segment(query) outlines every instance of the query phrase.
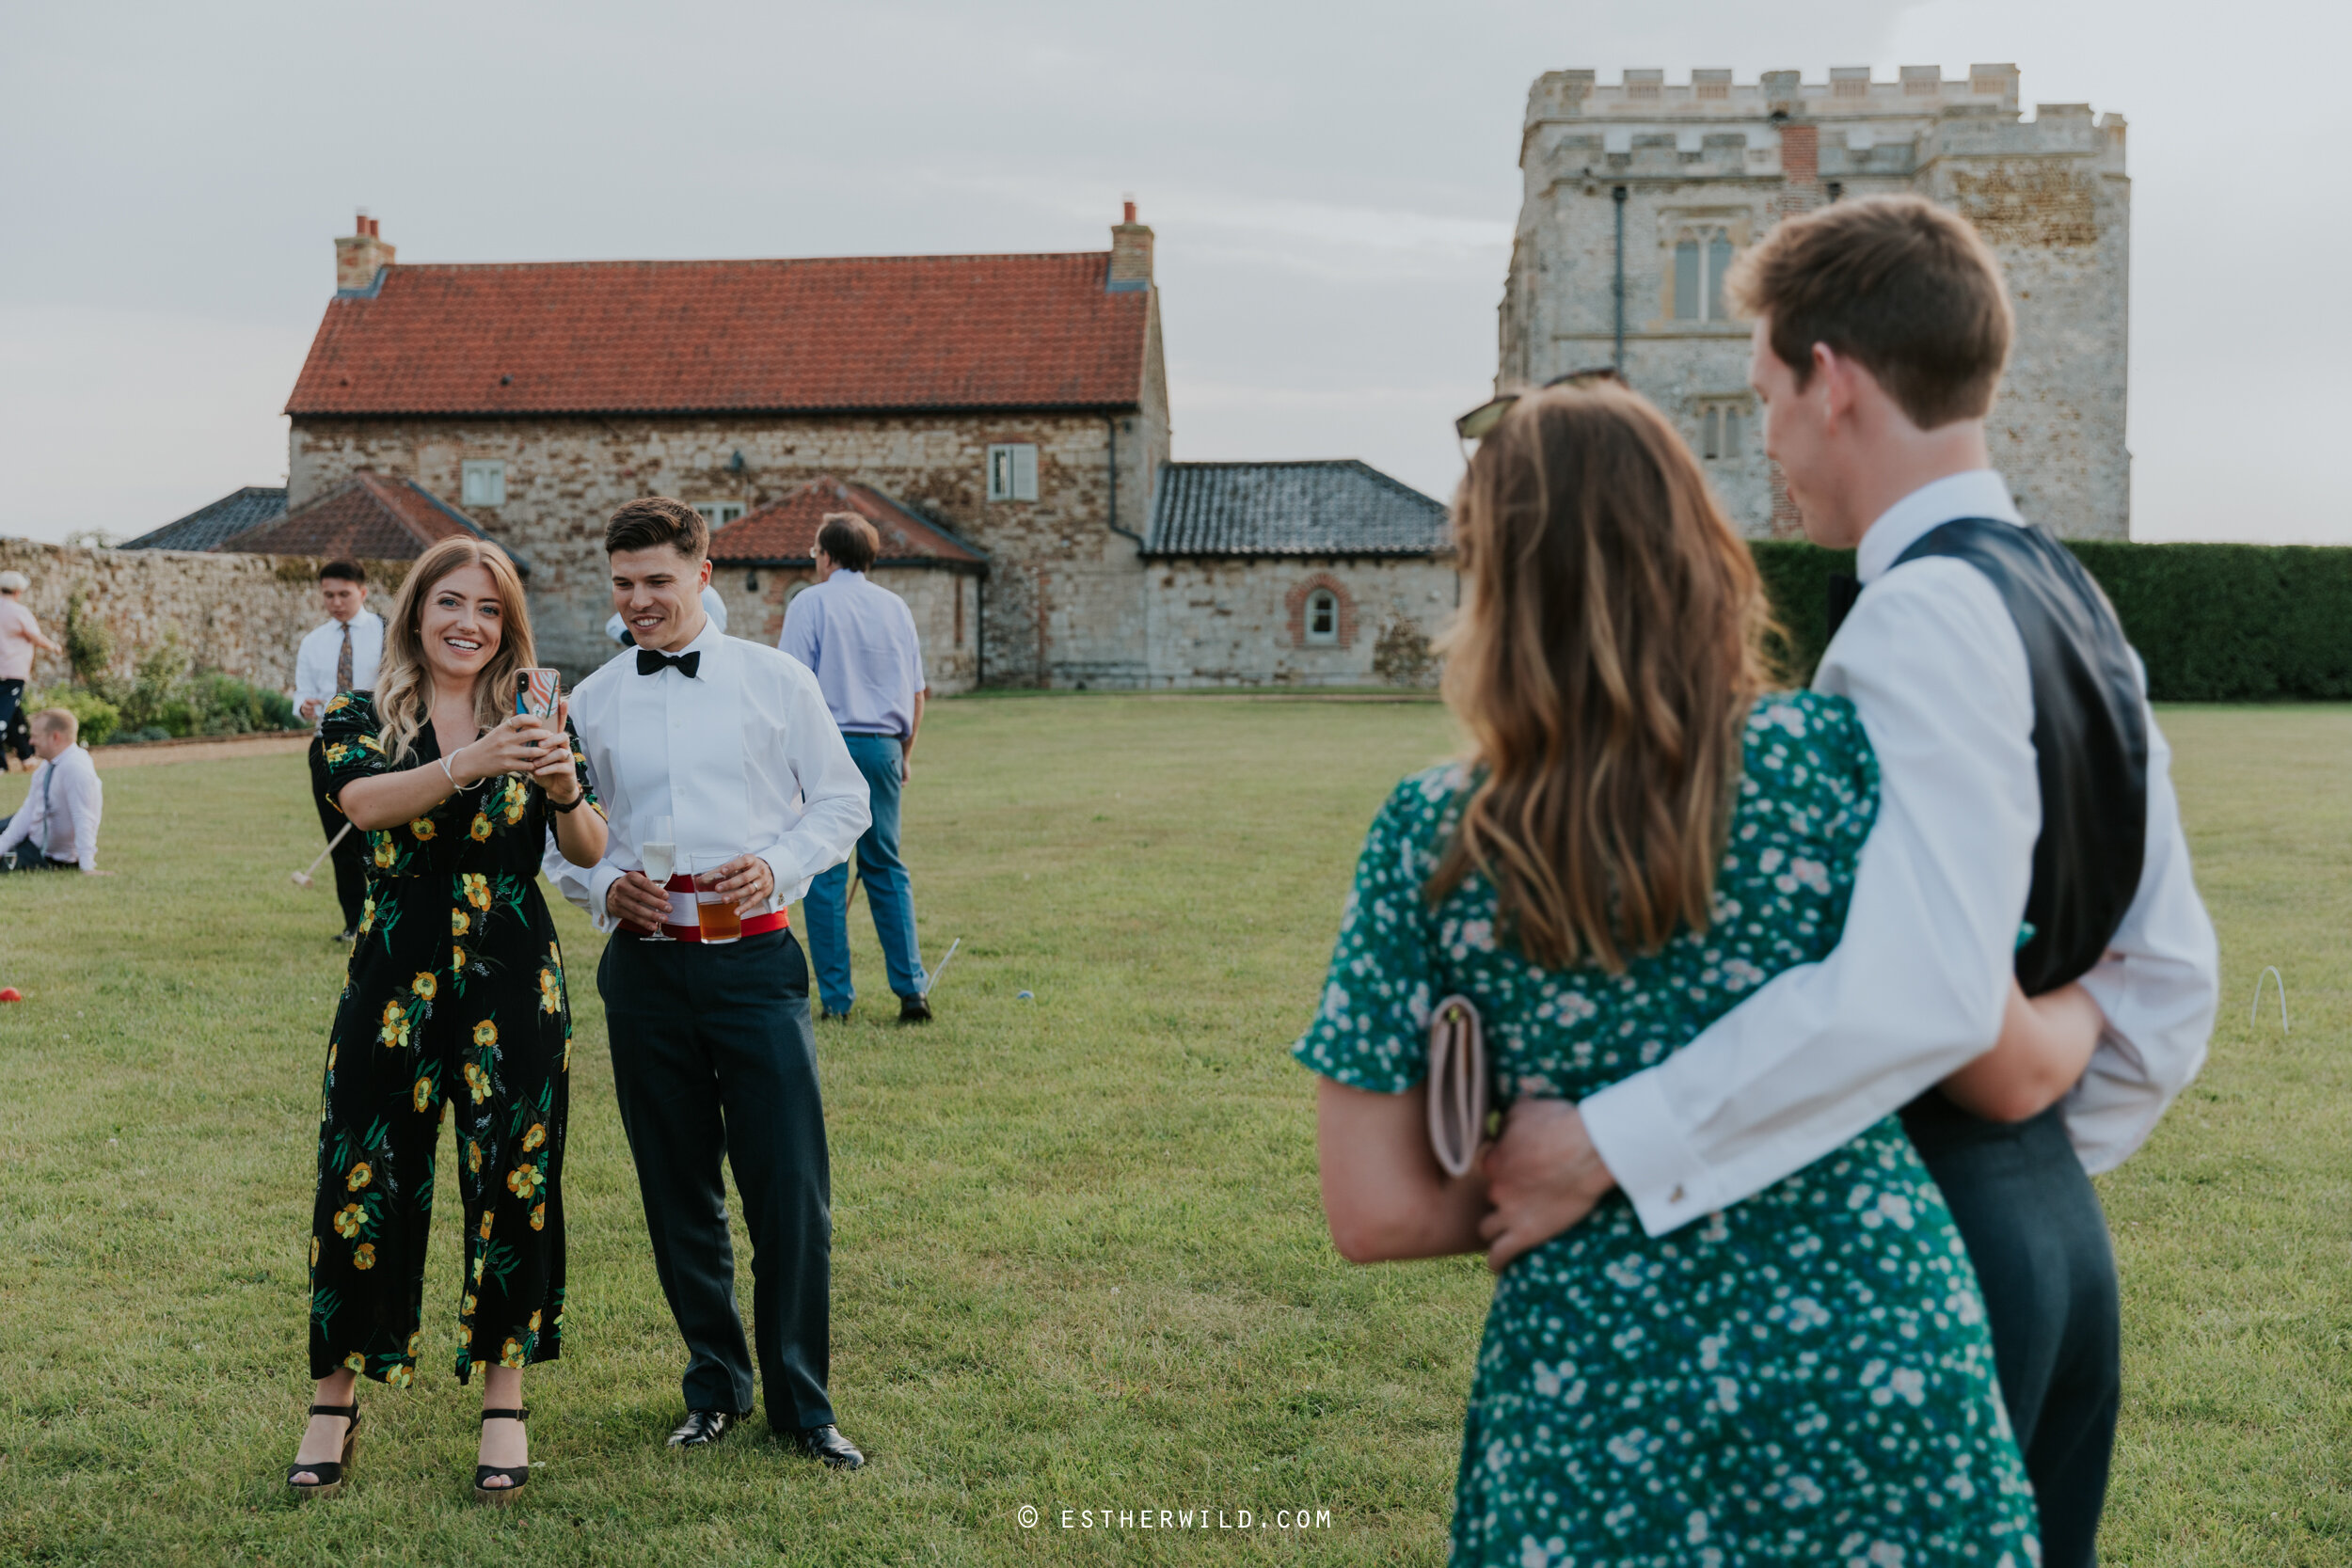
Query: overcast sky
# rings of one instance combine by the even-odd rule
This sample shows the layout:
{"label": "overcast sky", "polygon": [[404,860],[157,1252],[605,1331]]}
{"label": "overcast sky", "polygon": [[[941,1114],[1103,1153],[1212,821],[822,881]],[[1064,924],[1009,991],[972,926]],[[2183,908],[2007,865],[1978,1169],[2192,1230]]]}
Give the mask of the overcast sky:
{"label": "overcast sky", "polygon": [[1520,192],[1516,143],[1529,82],[1544,70],[1722,67],[1825,77],[1829,65],[2017,63],[2024,102],[2084,102],[2128,117],[2134,207],[2130,426],[2137,537],[2352,542],[2352,508],[2327,455],[2352,424],[2346,208],[2330,160],[2340,119],[2330,72],[2352,47],[2345,8],[2261,0],[2228,8],[2111,0],[1794,0],[1640,6],[1198,0],[1180,6],[566,0],[565,4],[222,0],[209,4],[0,7],[0,533],[56,539],[79,529],[142,532],[241,484],[282,482],[285,399],[333,284],[331,242],[366,205],[405,261],[1101,250],[1125,192],[1155,229],[1179,459],[1359,456],[1442,497],[1460,468],[1449,419],[1485,394],[1495,367],[1495,312]]}

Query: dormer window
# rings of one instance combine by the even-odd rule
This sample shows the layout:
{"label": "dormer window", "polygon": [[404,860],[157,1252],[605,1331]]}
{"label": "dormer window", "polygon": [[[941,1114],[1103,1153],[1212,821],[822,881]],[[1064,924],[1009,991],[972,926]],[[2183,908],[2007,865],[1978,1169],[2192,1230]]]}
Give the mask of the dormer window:
{"label": "dormer window", "polygon": [[991,501],[1034,501],[1039,499],[1038,449],[1035,444],[999,444],[987,448],[987,499]]}
{"label": "dormer window", "polygon": [[1723,299],[1723,277],[1732,262],[1733,249],[1728,231],[1719,227],[1683,230],[1675,245],[1674,319],[1710,324],[1729,319]]}
{"label": "dormer window", "polygon": [[747,509],[742,502],[718,501],[694,504],[694,510],[702,515],[710,529],[714,531],[740,518]]}
{"label": "dormer window", "polygon": [[505,467],[502,461],[464,461],[461,469],[461,504],[466,506],[496,508],[505,503]]}

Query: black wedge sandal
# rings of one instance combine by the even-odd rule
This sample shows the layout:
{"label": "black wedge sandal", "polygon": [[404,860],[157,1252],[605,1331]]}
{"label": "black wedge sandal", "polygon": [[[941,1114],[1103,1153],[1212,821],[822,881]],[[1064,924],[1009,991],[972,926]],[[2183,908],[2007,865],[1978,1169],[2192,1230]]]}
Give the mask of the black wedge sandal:
{"label": "black wedge sandal", "polygon": [[[288,1466],[287,1485],[297,1497],[310,1498],[333,1496],[341,1490],[356,1451],[356,1431],[358,1419],[358,1408],[355,1398],[350,1404],[343,1406],[311,1404],[307,1414],[343,1417],[347,1422],[340,1458],[332,1462],[298,1463]],[[307,1472],[318,1478],[315,1481],[304,1483],[295,1481],[294,1476]]]}
{"label": "black wedge sandal", "polygon": [[[474,1496],[478,1502],[498,1506],[506,1505],[530,1481],[530,1466],[527,1463],[519,1466],[499,1467],[478,1464],[475,1470]],[[480,1415],[484,1424],[492,1419],[511,1419],[519,1423],[527,1421],[529,1412],[527,1407],[507,1409],[484,1409]],[[509,1484],[497,1488],[486,1487],[484,1483],[493,1478],[503,1478]]]}

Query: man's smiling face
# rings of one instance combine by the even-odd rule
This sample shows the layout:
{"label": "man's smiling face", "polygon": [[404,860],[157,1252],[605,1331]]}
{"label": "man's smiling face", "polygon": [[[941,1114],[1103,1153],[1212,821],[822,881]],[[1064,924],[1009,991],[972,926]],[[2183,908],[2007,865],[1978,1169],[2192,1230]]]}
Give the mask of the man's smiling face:
{"label": "man's smiling face", "polygon": [[676,653],[699,635],[706,621],[699,595],[711,569],[707,561],[691,561],[681,552],[663,545],[647,548],[614,552],[610,556],[613,605],[638,646]]}

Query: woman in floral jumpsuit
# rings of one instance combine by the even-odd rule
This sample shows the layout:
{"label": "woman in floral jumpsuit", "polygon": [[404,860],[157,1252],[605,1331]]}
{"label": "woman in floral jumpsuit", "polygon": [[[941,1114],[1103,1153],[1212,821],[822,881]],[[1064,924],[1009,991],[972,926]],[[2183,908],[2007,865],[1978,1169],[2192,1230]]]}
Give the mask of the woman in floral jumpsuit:
{"label": "woman in floral jumpsuit", "polygon": [[[358,781],[407,776],[443,797],[411,819],[368,832],[368,890],[326,1057],[310,1245],[312,1291],[310,1372],[317,1379],[349,1372],[405,1387],[414,1376],[420,1334],[427,1231],[436,1196],[436,1152],[442,1122],[453,1123],[464,1244],[454,1372],[465,1383],[475,1366],[516,1370],[559,1355],[564,1306],[562,1166],[566,1121],[570,1023],[561,945],[536,882],[549,830],[578,814],[603,839],[583,757],[566,721],[560,737],[518,727],[520,720],[491,726],[446,764],[436,722],[419,724],[396,765],[375,692],[344,692],[328,704],[322,733],[331,800],[358,815],[346,794]],[[456,635],[475,654],[501,642],[527,661],[531,654],[517,587],[507,626],[483,629],[504,594],[464,603],[495,576],[483,563],[415,597],[440,602],[438,615],[465,622]],[[406,591],[388,630],[388,667],[405,641],[413,647],[437,631],[436,604],[412,605]],[[533,772],[514,768],[498,747],[534,735]],[[309,1491],[321,1476],[322,1464],[299,1464],[289,1482]],[[513,691],[512,673],[496,666],[478,676]],[[331,1421],[349,1405],[313,1406]],[[412,583],[434,562],[430,555],[411,574]],[[334,1454],[343,1433],[324,1434]]]}

